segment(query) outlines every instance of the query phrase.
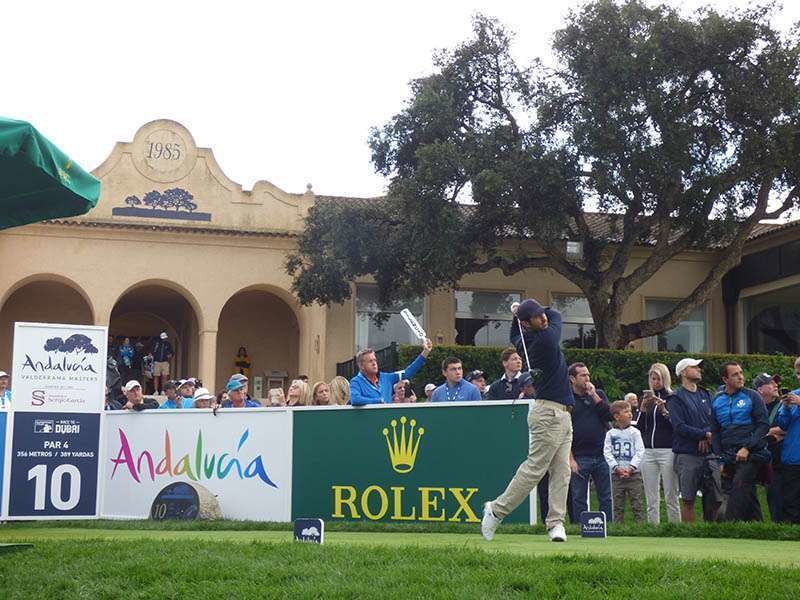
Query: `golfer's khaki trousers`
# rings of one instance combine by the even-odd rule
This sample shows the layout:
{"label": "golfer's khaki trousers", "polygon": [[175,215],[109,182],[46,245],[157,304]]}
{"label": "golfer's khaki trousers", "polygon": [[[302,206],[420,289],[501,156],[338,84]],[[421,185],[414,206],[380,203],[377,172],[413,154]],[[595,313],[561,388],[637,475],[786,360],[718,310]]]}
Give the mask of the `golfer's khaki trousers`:
{"label": "golfer's khaki trousers", "polygon": [[529,452],[527,459],[520,465],[515,475],[503,493],[491,503],[492,512],[496,517],[501,519],[508,515],[523,502],[545,474],[549,472],[549,506],[546,524],[548,529],[564,521],[571,472],[569,465],[569,459],[572,440],[572,426],[571,415],[562,404],[546,400],[535,400],[529,410],[528,423],[530,433]]}

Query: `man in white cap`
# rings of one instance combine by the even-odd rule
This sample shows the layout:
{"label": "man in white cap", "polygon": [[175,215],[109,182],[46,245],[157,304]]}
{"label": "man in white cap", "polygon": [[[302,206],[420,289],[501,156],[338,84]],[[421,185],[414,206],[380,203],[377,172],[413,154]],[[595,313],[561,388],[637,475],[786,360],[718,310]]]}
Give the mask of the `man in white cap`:
{"label": "man in white cap", "polygon": [[4,371],[0,371],[0,410],[6,410],[10,409],[11,399],[11,391],[9,387],[9,375]]}
{"label": "man in white cap", "polygon": [[173,349],[168,339],[168,335],[166,331],[162,331],[152,351],[154,364],[153,367],[153,376],[155,393],[159,396],[162,392],[162,382],[166,382],[170,374],[170,368],[169,361],[173,355]]}
{"label": "man in white cap", "polygon": [[678,477],[678,482],[681,498],[681,517],[683,522],[695,522],[694,504],[698,489],[703,492],[704,519],[708,521],[715,521],[722,501],[720,471],[719,466],[711,451],[711,396],[709,392],[698,385],[702,379],[701,359],[683,358],[676,364],[675,373],[681,379],[681,384],[666,401],[673,429],[672,449],[674,454],[674,469]]}
{"label": "man in white cap", "polygon": [[425,385],[424,391],[427,401],[431,402],[431,398],[433,393],[437,386],[433,383],[429,383]]}
{"label": "man in white cap", "polygon": [[134,380],[129,380],[122,389],[128,402],[122,408],[126,410],[140,411],[146,409],[159,409],[159,404],[155,399],[143,396],[142,387],[138,381]]}

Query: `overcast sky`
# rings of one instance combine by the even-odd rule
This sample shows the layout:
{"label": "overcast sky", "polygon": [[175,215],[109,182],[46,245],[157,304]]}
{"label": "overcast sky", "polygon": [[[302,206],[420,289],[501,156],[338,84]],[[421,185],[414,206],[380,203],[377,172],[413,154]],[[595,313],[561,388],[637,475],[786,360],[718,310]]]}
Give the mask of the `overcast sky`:
{"label": "overcast sky", "polygon": [[[302,192],[309,181],[318,194],[371,196],[383,193],[387,181],[373,172],[366,140],[371,126],[381,125],[404,106],[410,79],[430,73],[433,50],[454,45],[470,36],[470,16],[477,11],[497,18],[517,33],[514,53],[523,64],[538,56],[548,58],[551,36],[577,1],[539,0],[360,2],[248,2],[233,0],[205,5],[199,2],[138,0],[128,3],[86,1],[63,3],[20,0],[3,6],[1,115],[30,121],[85,168],[94,169],[109,155],[115,141],[130,141],[140,125],[157,118],[176,119],[188,128],[199,146],[212,148],[224,172],[247,189],[262,178],[290,192]],[[800,19],[800,2],[789,0],[774,23],[783,29]],[[746,6],[745,0],[685,1],[675,3],[689,9],[705,4],[720,6]]]}

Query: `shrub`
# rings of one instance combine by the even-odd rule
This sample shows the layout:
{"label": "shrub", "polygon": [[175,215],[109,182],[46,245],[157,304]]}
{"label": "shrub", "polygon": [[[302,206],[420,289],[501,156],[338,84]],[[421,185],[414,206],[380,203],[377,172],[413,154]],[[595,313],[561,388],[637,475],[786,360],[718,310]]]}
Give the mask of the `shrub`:
{"label": "shrub", "polygon": [[[764,372],[783,377],[781,387],[797,388],[793,365],[794,357],[780,355],[692,354],[668,352],[646,352],[635,350],[582,349],[565,349],[565,356],[568,364],[575,362],[583,362],[589,367],[593,382],[606,392],[611,400],[620,399],[628,392],[640,393],[648,387],[647,373],[652,362],[661,362],[667,365],[673,375],[673,388],[678,384],[673,370],[678,360],[687,356],[703,358],[703,385],[713,392],[721,382],[718,375],[719,366],[726,361],[736,361],[742,365],[748,388],[755,375]],[[423,386],[429,382],[439,384],[444,381],[441,371],[441,361],[451,355],[462,358],[465,375],[470,371],[477,369],[485,371],[489,383],[499,378],[503,372],[499,357],[503,347],[454,346],[435,346],[425,365],[412,381],[418,397],[424,399]],[[400,369],[410,363],[419,352],[419,346],[404,345],[399,348]]]}

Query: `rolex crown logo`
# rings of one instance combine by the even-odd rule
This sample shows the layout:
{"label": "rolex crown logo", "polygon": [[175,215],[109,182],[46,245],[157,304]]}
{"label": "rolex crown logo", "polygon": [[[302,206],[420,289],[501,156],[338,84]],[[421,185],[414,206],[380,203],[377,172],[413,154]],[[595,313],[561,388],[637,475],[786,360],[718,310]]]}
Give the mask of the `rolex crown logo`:
{"label": "rolex crown logo", "polygon": [[382,432],[386,440],[393,470],[399,473],[408,473],[413,469],[421,438],[425,431],[423,427],[419,427],[416,431],[416,438],[415,434],[416,421],[412,418],[409,422],[408,433],[407,435],[407,418],[403,415],[400,419],[400,434],[398,439],[397,422],[394,418],[390,423],[392,429],[391,440],[388,428],[384,428]]}

